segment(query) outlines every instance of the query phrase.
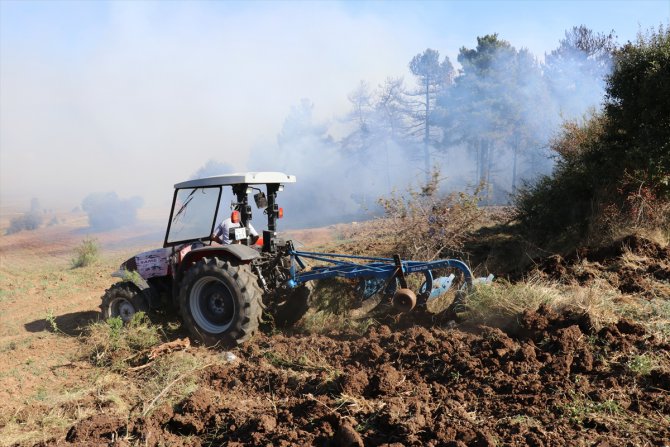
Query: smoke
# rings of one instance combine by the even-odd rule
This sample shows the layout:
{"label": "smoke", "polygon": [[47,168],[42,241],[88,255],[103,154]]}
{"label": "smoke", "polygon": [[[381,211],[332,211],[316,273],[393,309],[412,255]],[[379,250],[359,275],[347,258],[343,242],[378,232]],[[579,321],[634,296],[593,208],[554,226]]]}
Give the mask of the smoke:
{"label": "smoke", "polygon": [[[315,106],[309,99],[304,99],[297,105],[292,107],[277,138],[277,144],[254,148],[249,164],[250,170],[265,170],[280,171],[297,176],[297,183],[288,185],[278,198],[278,202],[284,209],[285,220],[281,222],[283,228],[318,226],[333,223],[367,219],[378,212],[377,198],[389,192],[395,185],[406,185],[414,175],[411,169],[406,169],[410,161],[408,152],[397,144],[384,133],[378,133],[370,115],[364,136],[349,134],[348,145],[344,145],[345,141],[332,135],[330,131],[339,126],[350,124],[346,117],[338,118],[330,122],[318,120],[315,116]],[[359,139],[355,145],[351,139]]]}
{"label": "smoke", "polygon": [[[632,14],[613,18],[595,14],[601,5],[560,4],[561,15],[545,21],[547,10],[559,6],[505,5],[505,20],[492,11],[498,6],[473,2],[430,2],[418,7],[411,2],[254,2],[0,2],[0,199],[3,207],[22,206],[36,194],[50,207],[71,208],[91,191],[116,191],[122,198],[140,194],[149,208],[169,208],[173,183],[184,180],[208,160],[217,160],[233,170],[281,170],[298,175],[299,183],[279,196],[286,205],[287,224],[295,212],[312,223],[366,216],[375,206],[375,197],[426,178],[421,140],[408,135],[408,121],[398,89],[414,85],[408,67],[410,59],[429,44],[449,55],[456,69],[458,49],[483,33],[499,31],[538,56],[554,46],[566,25],[597,16],[633,40],[639,24],[658,19],[658,5],[638,1]],[[451,142],[449,128],[434,115],[433,133],[444,138],[431,145],[432,163],[440,166],[449,189],[478,183],[484,162],[477,162],[477,150],[472,142]],[[584,109],[580,102],[599,90],[577,79],[555,84],[550,95],[577,98],[575,105],[564,101],[549,107],[553,115],[546,129],[555,128],[561,116],[578,116]],[[501,193],[490,200],[501,200],[512,187],[512,143],[495,138],[488,179]],[[314,128],[291,134],[287,115],[303,96],[312,100],[311,122]],[[370,84],[371,103],[361,102],[362,115],[355,119],[346,110],[355,108],[348,97],[362,78]],[[548,171],[549,167],[539,168],[547,154],[520,152],[519,176]],[[384,78],[404,76],[404,83],[386,84]],[[565,74],[582,73],[566,65]],[[457,113],[445,104],[445,115]]]}
{"label": "smoke", "polygon": [[213,159],[207,160],[207,162],[191,175],[190,179],[197,179],[207,177],[228,174],[235,172],[230,164],[222,162]]}
{"label": "smoke", "polygon": [[114,192],[109,192],[105,193],[96,193],[90,194],[83,199],[82,204],[82,208],[88,215],[89,225],[92,230],[97,231],[104,231],[132,225],[137,222],[137,210],[143,206],[143,199],[137,196],[126,199],[122,199]]}
{"label": "smoke", "polygon": [[[461,68],[453,83],[436,94],[437,102],[429,112],[430,135],[440,136],[430,141],[431,165],[441,173],[443,190],[462,190],[484,183],[487,204],[507,204],[518,185],[550,172],[554,163],[548,145],[563,120],[579,118],[600,107],[604,96],[605,78],[610,69],[609,52],[602,52],[597,59],[562,41],[555,53],[561,57],[548,57],[544,64],[526,50],[518,50],[494,34],[479,39],[475,50],[462,49],[459,58]],[[249,170],[279,170],[297,176],[298,184],[288,186],[279,201],[286,208],[284,227],[313,226],[367,218],[380,212],[376,199],[394,191],[415,187],[425,179],[422,133],[414,130],[422,125],[416,114],[416,96],[401,80],[391,78],[373,90],[364,82],[353,88],[349,98],[352,112],[325,120],[316,119],[316,105],[306,98],[290,109],[275,143],[256,147],[248,164]]]}

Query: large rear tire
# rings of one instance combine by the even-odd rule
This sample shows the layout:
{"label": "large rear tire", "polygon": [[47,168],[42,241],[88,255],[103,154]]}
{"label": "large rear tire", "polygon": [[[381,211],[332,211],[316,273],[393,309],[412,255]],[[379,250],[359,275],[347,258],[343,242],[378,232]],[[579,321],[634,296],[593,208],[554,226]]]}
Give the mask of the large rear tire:
{"label": "large rear tire", "polygon": [[135,314],[141,311],[146,313],[148,309],[145,298],[140,290],[132,282],[124,281],[115,284],[106,291],[102,298],[101,310],[103,319],[119,317],[126,323],[130,322]]}
{"label": "large rear tire", "polygon": [[246,341],[257,331],[262,311],[262,291],[258,285],[258,281],[248,265],[240,264],[234,261],[215,258],[203,258],[187,271],[180,286],[179,299],[179,307],[183,323],[194,338],[210,346],[219,345],[225,348],[232,348]]}

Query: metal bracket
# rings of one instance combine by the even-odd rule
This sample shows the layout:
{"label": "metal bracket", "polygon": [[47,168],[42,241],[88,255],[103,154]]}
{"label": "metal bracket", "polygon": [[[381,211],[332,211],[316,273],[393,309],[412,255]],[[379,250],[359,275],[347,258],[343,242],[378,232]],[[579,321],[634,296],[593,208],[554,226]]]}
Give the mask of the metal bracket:
{"label": "metal bracket", "polygon": [[408,288],[402,265],[401,257],[396,253],[393,258],[396,268],[392,277],[398,278],[401,288]]}

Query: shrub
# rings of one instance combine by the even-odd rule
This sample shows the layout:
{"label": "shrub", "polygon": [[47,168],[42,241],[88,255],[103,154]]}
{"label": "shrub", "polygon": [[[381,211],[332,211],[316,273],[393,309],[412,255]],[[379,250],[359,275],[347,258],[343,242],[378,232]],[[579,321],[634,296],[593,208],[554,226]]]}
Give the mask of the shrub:
{"label": "shrub", "polygon": [[392,252],[406,258],[430,260],[435,259],[450,251],[460,251],[469,233],[477,227],[484,213],[478,206],[481,199],[480,194],[482,188],[477,188],[473,193],[457,192],[446,194],[439,192],[439,172],[435,171],[429,182],[418,190],[410,188],[403,194],[392,194],[390,198],[378,199],[384,211],[384,216],[374,222],[377,238],[388,240]]}
{"label": "shrub", "polygon": [[11,219],[10,224],[6,232],[7,235],[13,234],[25,230],[30,231],[35,230],[41,226],[42,222],[42,216],[40,212],[34,211],[29,211],[29,212]]}
{"label": "shrub", "polygon": [[122,370],[128,367],[130,361],[134,359],[134,355],[157,344],[161,341],[159,326],[152,325],[143,312],[137,312],[128,324],[124,325],[122,320],[118,317],[95,323],[89,327],[88,336],[89,345],[92,345],[91,359],[96,366],[110,366],[116,370]]}
{"label": "shrub", "polygon": [[88,238],[83,240],[81,244],[75,248],[75,257],[71,261],[71,268],[78,268],[87,266],[93,263],[98,259],[99,253],[99,248],[96,241]]}

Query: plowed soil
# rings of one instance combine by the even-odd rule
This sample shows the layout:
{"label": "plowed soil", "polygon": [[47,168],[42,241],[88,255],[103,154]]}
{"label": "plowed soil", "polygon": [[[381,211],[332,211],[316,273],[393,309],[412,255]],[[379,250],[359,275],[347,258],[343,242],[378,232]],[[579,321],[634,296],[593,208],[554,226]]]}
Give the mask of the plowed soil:
{"label": "plowed soil", "polygon": [[625,320],[595,332],[587,316],[557,315],[545,307],[523,315],[518,332],[511,334],[487,327],[464,330],[412,325],[408,328],[373,327],[363,336],[259,336],[237,352],[239,359],[225,366],[218,365],[202,370],[199,390],[175,407],[163,406],[147,417],[132,420],[100,414],[79,422],[69,430],[65,444],[82,446],[101,445],[221,445],[426,446],[562,445],[633,446],[670,444],[670,370],[660,367],[643,376],[629,371],[625,365],[644,352],[668,352],[669,346],[647,335],[643,327]]}

